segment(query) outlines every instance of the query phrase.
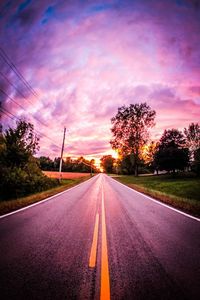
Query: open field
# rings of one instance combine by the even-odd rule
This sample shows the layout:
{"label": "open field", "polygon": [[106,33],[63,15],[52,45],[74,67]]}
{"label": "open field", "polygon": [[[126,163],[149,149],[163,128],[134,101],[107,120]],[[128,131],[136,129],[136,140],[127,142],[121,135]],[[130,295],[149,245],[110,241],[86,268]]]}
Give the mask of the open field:
{"label": "open field", "polygon": [[173,178],[168,175],[161,175],[157,176],[141,176],[137,177],[131,176],[122,176],[118,177],[112,176],[117,180],[127,185],[132,188],[151,196],[161,201],[192,214],[195,215],[200,216],[200,178],[184,177],[177,178]]}
{"label": "open field", "polygon": [[[13,211],[24,207],[54,195],[70,188],[76,185],[89,179],[91,175],[85,174],[87,175],[78,178],[68,179],[63,179],[61,185],[58,186],[52,189],[37,193],[27,196],[22,198],[4,201],[0,201],[0,215],[2,215]],[[81,173],[76,173],[79,174],[83,174]]]}
{"label": "open field", "polygon": [[[86,177],[90,175],[90,173],[83,173],[67,172],[61,172],[62,176],[62,179],[74,179],[84,177]],[[59,179],[60,177],[60,173],[55,171],[43,171],[43,173],[47,176],[51,178],[55,178]]]}

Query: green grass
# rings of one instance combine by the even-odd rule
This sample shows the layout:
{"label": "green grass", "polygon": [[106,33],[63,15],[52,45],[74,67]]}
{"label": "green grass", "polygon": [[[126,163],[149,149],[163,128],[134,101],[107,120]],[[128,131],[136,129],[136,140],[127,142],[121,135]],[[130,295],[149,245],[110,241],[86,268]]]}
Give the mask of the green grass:
{"label": "green grass", "polygon": [[200,217],[200,178],[190,177],[178,177],[174,178],[168,175],[160,175],[158,176],[141,176],[137,177],[131,176],[126,176],[116,177],[116,181],[117,180],[135,189],[173,206],[187,212]]}
{"label": "green grass", "polygon": [[1,200],[0,203],[0,215],[2,215],[13,211],[24,207],[37,202],[61,192],[70,188],[76,185],[89,179],[91,177],[89,176],[84,176],[86,177],[82,177],[74,179],[66,179],[62,180],[62,184],[52,189],[37,193],[27,196],[22,198],[5,201]]}

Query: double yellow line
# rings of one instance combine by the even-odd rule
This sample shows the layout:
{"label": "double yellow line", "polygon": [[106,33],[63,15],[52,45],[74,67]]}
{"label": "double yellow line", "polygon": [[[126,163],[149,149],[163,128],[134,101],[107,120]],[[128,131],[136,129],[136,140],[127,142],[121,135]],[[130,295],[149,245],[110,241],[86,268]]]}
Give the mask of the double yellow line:
{"label": "double yellow line", "polygon": [[[101,278],[100,295],[100,299],[103,300],[110,300],[110,285],[109,272],[108,257],[107,242],[106,225],[105,210],[104,197],[103,186],[102,186],[101,217]],[[94,229],[93,240],[90,255],[89,263],[89,267],[94,268],[96,264],[97,249],[98,239],[99,218],[99,214],[97,212],[95,220],[95,225]]]}

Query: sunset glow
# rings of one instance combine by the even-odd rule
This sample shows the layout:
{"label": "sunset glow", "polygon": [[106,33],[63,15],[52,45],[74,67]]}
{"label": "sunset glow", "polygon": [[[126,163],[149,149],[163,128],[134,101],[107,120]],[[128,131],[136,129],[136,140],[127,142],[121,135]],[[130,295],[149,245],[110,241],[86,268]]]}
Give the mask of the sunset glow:
{"label": "sunset glow", "polygon": [[[200,47],[199,35],[200,21],[200,9],[199,2],[191,0],[163,1],[152,0],[120,1],[115,0],[101,1],[30,1],[17,1],[1,1],[0,8],[0,44],[2,49],[0,59],[1,70],[0,77],[1,99],[4,112],[2,118],[4,128],[15,123],[14,117],[25,118],[33,123],[40,138],[40,154],[52,157],[59,156],[63,133],[63,126],[67,127],[64,156],[95,158],[99,163],[99,159],[102,155],[111,154],[117,159],[117,154],[111,150],[109,142],[111,138],[110,120],[116,113],[119,106],[146,101],[156,112],[156,126],[152,130],[152,139],[159,139],[164,129],[175,128],[182,129],[192,122],[200,122],[200,63],[199,59]],[[18,69],[34,90],[35,94],[28,89],[5,61],[4,52]]]}

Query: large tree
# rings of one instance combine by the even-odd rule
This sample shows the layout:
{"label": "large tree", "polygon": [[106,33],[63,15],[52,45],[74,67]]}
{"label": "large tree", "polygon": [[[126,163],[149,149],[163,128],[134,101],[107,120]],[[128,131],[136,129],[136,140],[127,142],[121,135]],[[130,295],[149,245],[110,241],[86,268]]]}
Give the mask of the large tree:
{"label": "large tree", "polygon": [[20,120],[17,124],[16,128],[9,128],[2,133],[0,139],[0,170],[1,168],[0,177],[0,198],[6,200],[4,199],[16,198],[35,192],[47,189],[56,185],[57,185],[57,182],[44,176],[38,165],[38,160],[33,156],[38,149],[38,139],[34,132],[34,128],[33,125],[22,120]]}
{"label": "large tree", "polygon": [[193,156],[195,151],[200,148],[200,125],[197,123],[190,123],[187,129],[186,127],[184,130],[185,137],[186,135],[187,144],[191,152],[192,156]]}
{"label": "large tree", "polygon": [[131,161],[133,169],[134,167],[134,172],[137,177],[138,173],[138,169],[139,159],[141,155],[142,148],[148,140],[149,134],[149,129],[155,125],[154,121],[156,112],[149,107],[147,103],[143,103],[137,104],[130,104],[129,106],[125,106],[119,107],[116,116],[111,119],[112,126],[111,130],[114,138],[110,141],[112,148],[116,150],[116,149],[120,150],[123,155],[132,155],[133,159]]}
{"label": "large tree", "polygon": [[115,160],[112,156],[113,155],[105,155],[100,159],[101,163],[100,164],[104,171],[104,172],[109,173],[113,173],[114,167],[113,169]]}
{"label": "large tree", "polygon": [[186,137],[187,145],[190,151],[191,166],[192,170],[196,172],[198,176],[199,174],[200,176],[200,125],[197,123],[192,123],[187,126],[189,127],[184,129],[184,133]]}
{"label": "large tree", "polygon": [[171,147],[176,148],[184,148],[182,147],[186,146],[186,140],[182,132],[177,129],[170,129],[168,130],[164,130],[164,132],[160,139],[159,146],[159,148],[167,148]]}
{"label": "large tree", "polygon": [[159,142],[158,150],[155,154],[154,165],[155,163],[156,168],[160,170],[173,171],[174,174],[176,170],[184,170],[184,168],[188,165],[189,159],[189,151],[187,147],[186,146],[186,141],[182,132],[176,129],[172,129],[170,130],[165,130]]}
{"label": "large tree", "polygon": [[19,120],[17,124],[16,128],[8,128],[3,135],[2,141],[4,145],[4,150],[2,154],[2,158],[4,159],[4,165],[5,165],[12,168],[15,167],[24,167],[32,156],[36,153],[39,148],[39,140],[35,133],[34,132],[34,128],[32,124],[23,120]]}
{"label": "large tree", "polygon": [[126,174],[130,175],[134,173],[134,155],[132,154],[128,154],[130,155],[126,155],[122,156],[119,163],[120,171],[121,174]]}

